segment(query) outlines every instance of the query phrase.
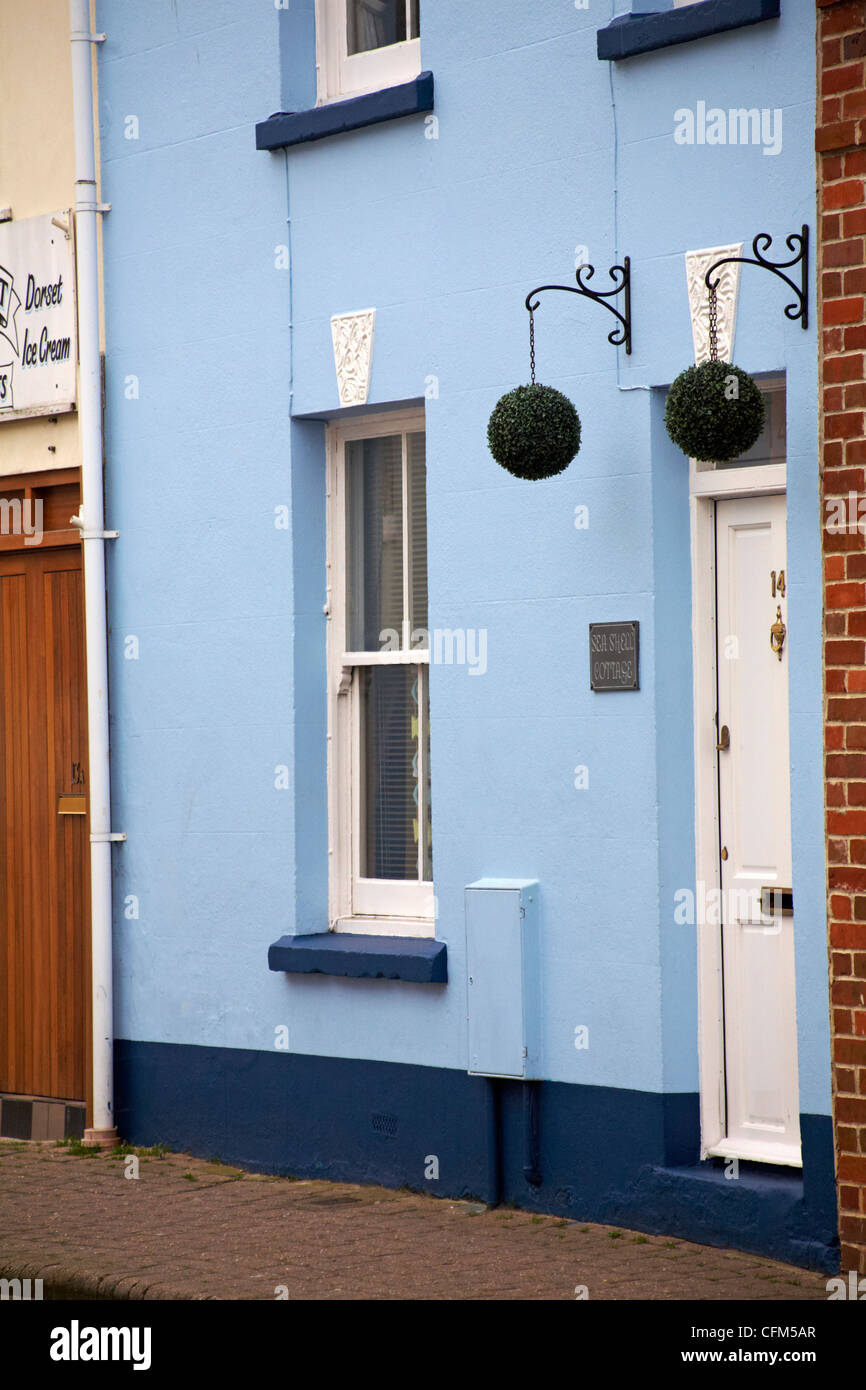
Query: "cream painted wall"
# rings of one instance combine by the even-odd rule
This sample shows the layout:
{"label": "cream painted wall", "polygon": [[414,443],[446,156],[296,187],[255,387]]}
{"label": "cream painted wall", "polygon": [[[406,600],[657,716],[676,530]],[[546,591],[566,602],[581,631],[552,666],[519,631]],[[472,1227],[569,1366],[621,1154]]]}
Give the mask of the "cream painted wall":
{"label": "cream painted wall", "polygon": [[[0,0],[0,209],[11,208],[15,220],[71,207],[74,196],[74,149],[68,0]],[[53,417],[0,421],[0,475],[76,466],[80,463],[77,414],[69,413]]]}
{"label": "cream painted wall", "polygon": [[11,206],[15,219],[33,216],[70,204],[73,192],[72,83],[70,53],[68,0],[4,0],[0,8],[0,207]]}

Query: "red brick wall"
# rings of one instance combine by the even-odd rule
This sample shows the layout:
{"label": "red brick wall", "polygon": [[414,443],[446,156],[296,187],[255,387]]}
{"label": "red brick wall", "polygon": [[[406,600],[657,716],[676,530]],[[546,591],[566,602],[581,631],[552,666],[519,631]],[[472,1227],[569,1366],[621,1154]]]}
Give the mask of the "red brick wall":
{"label": "red brick wall", "polygon": [[[818,304],[819,308],[825,633],[824,637],[826,796],[833,1100],[842,1269],[866,1273],[866,534],[866,473],[866,320],[864,314],[866,283],[864,179],[866,168],[866,0],[818,0],[818,104],[816,138],[818,173]],[[838,529],[840,500],[845,504],[845,530]]]}

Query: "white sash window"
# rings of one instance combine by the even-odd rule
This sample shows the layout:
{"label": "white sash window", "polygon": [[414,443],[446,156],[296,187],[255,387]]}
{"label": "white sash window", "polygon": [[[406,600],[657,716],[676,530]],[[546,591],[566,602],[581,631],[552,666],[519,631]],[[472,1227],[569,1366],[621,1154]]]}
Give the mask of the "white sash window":
{"label": "white sash window", "polygon": [[420,0],[316,0],[317,32],[318,98],[320,104],[393,86],[410,80],[420,72]]}
{"label": "white sash window", "polygon": [[423,413],[353,422],[330,430],[328,496],[328,604],[330,883],[330,928],[374,934],[433,936],[433,915],[429,710],[429,644],[427,598],[425,439]]}

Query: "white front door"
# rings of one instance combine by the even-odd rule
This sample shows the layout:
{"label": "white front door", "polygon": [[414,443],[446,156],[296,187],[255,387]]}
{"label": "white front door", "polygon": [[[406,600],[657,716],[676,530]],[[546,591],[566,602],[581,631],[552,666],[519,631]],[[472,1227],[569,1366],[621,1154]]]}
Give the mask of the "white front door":
{"label": "white front door", "polygon": [[801,1163],[799,1123],[790,811],[786,538],[786,501],[783,494],[717,501],[716,540],[719,830],[723,1047],[723,1134],[711,1151],[753,1160],[792,1164]]}

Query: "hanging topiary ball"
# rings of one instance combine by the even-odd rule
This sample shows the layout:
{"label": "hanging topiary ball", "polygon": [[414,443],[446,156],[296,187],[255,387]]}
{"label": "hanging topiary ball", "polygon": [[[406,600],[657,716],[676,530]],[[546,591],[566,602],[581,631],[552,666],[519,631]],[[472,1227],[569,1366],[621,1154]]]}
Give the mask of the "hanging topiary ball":
{"label": "hanging topiary ball", "polygon": [[757,441],[763,428],[765,416],[764,398],[753,378],[743,370],[727,362],[709,361],[697,366],[690,366],[675,379],[668,393],[665,412],[665,424],[672,441],[687,455],[701,462],[726,462],[738,457]]}
{"label": "hanging topiary ball", "polygon": [[524,479],[535,480],[553,476],[563,471],[577,454],[580,445],[581,429],[579,417],[573,404],[566,396],[553,388],[539,384],[521,386],[503,396],[492,411],[488,427],[488,443],[494,459],[511,474]]}

